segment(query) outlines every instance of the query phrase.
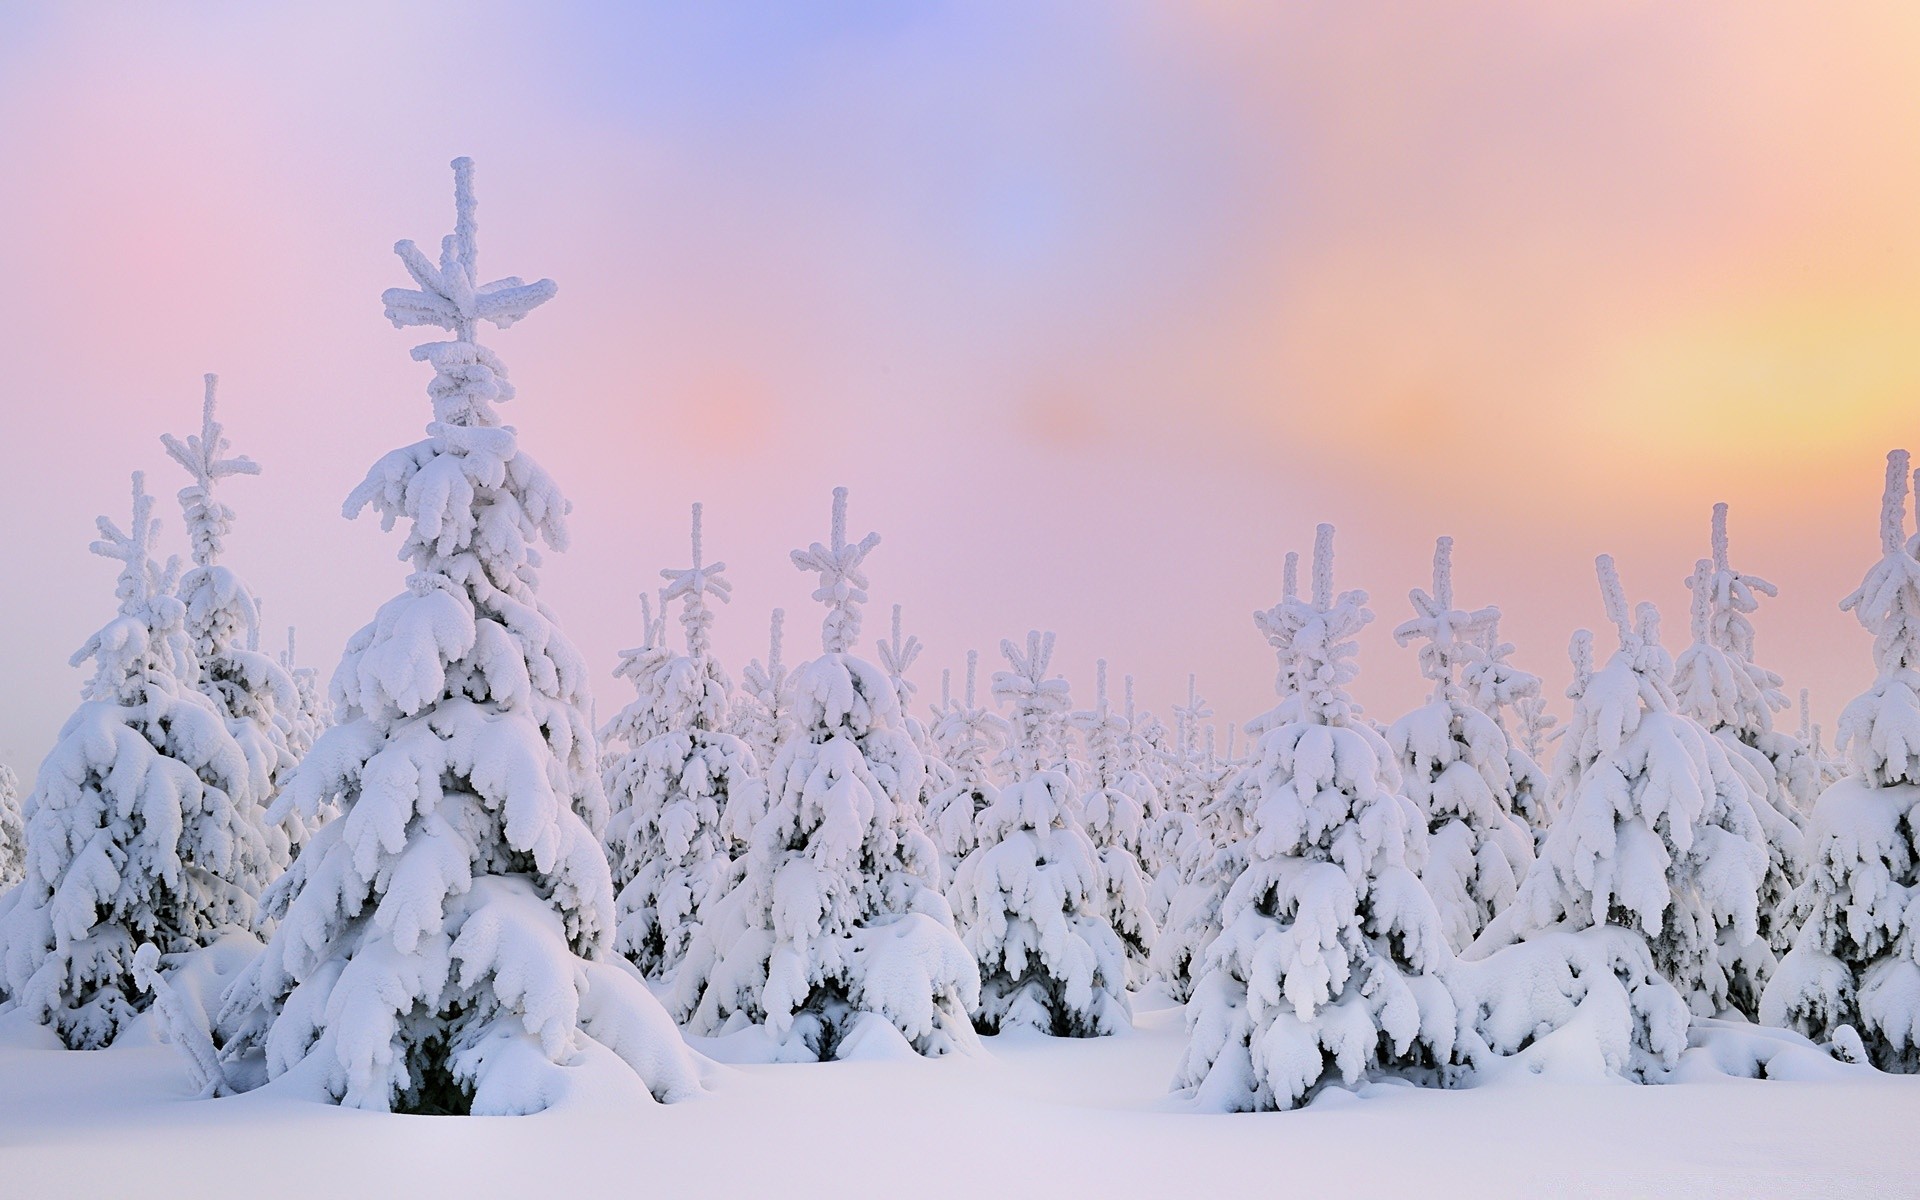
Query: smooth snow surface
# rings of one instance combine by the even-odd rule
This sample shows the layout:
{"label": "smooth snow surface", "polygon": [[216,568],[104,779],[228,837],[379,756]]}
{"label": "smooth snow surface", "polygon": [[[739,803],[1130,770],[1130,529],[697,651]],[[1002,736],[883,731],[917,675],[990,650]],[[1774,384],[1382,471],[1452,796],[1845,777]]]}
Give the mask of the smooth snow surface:
{"label": "smooth snow surface", "polygon": [[[857,1062],[713,1067],[707,1095],[671,1106],[652,1103],[629,1071],[590,1070],[583,1085],[545,1114],[510,1118],[411,1117],[362,1112],[261,1092],[205,1102],[194,1098],[185,1057],[145,1036],[101,1052],[59,1052],[44,1031],[6,1022],[0,1038],[0,1191],[10,1199],[121,1196],[462,1196],[699,1196],[968,1197],[1043,1194],[1114,1196],[1385,1196],[1882,1197],[1920,1194],[1920,1079],[1867,1075],[1843,1083],[1728,1080],[1655,1086],[1506,1082],[1459,1092],[1379,1084],[1357,1095],[1336,1091],[1292,1113],[1195,1115],[1166,1090],[1185,1040],[1178,1009],[1141,994],[1134,1032],[1094,1040],[1053,1039],[1026,1033],[984,1039],[981,1054],[928,1060],[904,1051]],[[761,1057],[750,1031],[698,1047],[718,1059]]]}

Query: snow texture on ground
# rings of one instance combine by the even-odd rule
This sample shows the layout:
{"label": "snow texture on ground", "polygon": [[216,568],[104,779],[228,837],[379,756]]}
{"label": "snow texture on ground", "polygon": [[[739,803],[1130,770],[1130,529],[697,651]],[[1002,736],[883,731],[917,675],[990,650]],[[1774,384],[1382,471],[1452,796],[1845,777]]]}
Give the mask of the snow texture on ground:
{"label": "snow texture on ground", "polygon": [[183,1056],[145,1035],[105,1052],[64,1052],[17,1024],[0,1031],[0,1194],[11,1200],[109,1196],[903,1196],[1429,1196],[1840,1197],[1920,1195],[1920,1079],[1864,1075],[1845,1082],[1715,1080],[1655,1087],[1513,1081],[1458,1092],[1384,1086],[1327,1095],[1303,1111],[1225,1116],[1190,1113],[1166,1090],[1184,1041],[1178,1009],[1141,997],[1134,1032],[1073,1042],[1024,1033],[984,1039],[980,1055],[926,1061],[900,1047],[864,1061],[765,1066],[753,1032],[696,1044],[720,1064],[704,1097],[671,1106],[652,1103],[625,1072],[594,1070],[553,1111],[522,1118],[406,1117],[359,1112],[263,1092],[212,1101],[193,1099]]}

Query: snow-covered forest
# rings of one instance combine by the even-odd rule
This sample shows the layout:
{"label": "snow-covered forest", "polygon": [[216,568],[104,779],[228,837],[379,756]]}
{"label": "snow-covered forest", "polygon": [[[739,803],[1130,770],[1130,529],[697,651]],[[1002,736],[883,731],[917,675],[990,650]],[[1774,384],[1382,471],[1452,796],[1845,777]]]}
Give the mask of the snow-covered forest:
{"label": "snow-covered forest", "polygon": [[[1664,615],[1602,554],[1594,582],[1610,627],[1568,631],[1573,683],[1562,699],[1524,667],[1549,651],[1503,641],[1500,608],[1474,591],[1471,540],[1439,539],[1430,575],[1400,600],[1344,587],[1331,525],[1276,572],[1271,605],[1248,614],[1246,649],[1275,679],[1267,712],[1217,715],[1197,687],[1156,714],[1111,646],[1093,679],[1068,680],[1052,663],[1067,630],[1019,631],[958,663],[931,663],[886,588],[886,520],[841,489],[820,498],[823,537],[791,553],[817,608],[773,614],[765,657],[722,662],[714,625],[768,617],[739,611],[694,496],[687,558],[661,567],[616,665],[586,662],[539,591],[545,556],[567,550],[568,499],[517,433],[502,330],[565,316],[554,281],[485,272],[474,164],[456,159],[451,230],[436,246],[396,245],[403,282],[380,297],[396,329],[432,331],[410,353],[426,375],[425,437],[380,453],[344,508],[400,538],[395,587],[332,664],[303,661],[290,631],[271,631],[228,539],[261,466],[229,444],[209,374],[194,433],[154,432],[179,470],[178,517],[162,513],[160,481],[132,473],[130,513],[99,517],[101,629],[76,650],[71,714],[42,761],[0,774],[0,1088],[83,1112],[142,1091],[181,1101],[166,1121],[284,1120],[331,1105],[383,1114],[576,1115],[569,1137],[614,1120],[670,1156],[676,1109],[758,1113],[845,1103],[850,1079],[797,1064],[866,1063],[891,1103],[952,1123],[945,1105],[1070,1106],[1133,1105],[1144,1138],[1215,1135],[1189,1122],[1302,1109],[1341,1122],[1340,1138],[1411,1145],[1470,1118],[1523,1126],[1540,1095],[1572,1122],[1680,1121],[1707,1082],[1737,1083],[1739,1102],[1798,1113],[1838,1095],[1912,1114],[1920,1069],[1920,529],[1908,453],[1887,454],[1877,559],[1839,604],[1872,635],[1873,680],[1828,735],[1809,720],[1807,697],[1766,665],[1773,584],[1738,568],[1737,513],[1704,512],[1689,612]],[[1365,669],[1418,671],[1429,697],[1408,713],[1372,714],[1354,702],[1359,633],[1388,620],[1403,656]],[[589,680],[608,666],[633,695],[603,720]],[[1466,1092],[1478,1111],[1426,1098]]]}

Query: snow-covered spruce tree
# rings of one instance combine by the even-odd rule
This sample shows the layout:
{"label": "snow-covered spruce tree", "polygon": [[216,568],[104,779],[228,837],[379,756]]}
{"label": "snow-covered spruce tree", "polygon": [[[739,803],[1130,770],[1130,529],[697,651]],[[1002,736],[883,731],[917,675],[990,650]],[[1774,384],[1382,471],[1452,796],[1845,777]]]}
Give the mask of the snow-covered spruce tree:
{"label": "snow-covered spruce tree", "polygon": [[1602,926],[1621,931],[1648,951],[1644,965],[1637,945],[1608,949],[1613,973],[1630,988],[1630,1003],[1617,1006],[1617,1020],[1633,1019],[1632,1037],[1615,1037],[1608,1069],[1643,1076],[1673,1063],[1685,1041],[1688,1017],[1656,990],[1646,991],[1645,966],[1672,985],[1693,1011],[1710,1016],[1729,1008],[1734,971],[1758,937],[1757,901],[1766,865],[1766,839],[1748,776],[1698,722],[1678,711],[1670,684],[1673,662],[1659,643],[1657,611],[1643,603],[1632,618],[1612,558],[1602,555],[1596,562],[1605,609],[1618,631],[1620,648],[1598,672],[1576,666],[1577,703],[1555,768],[1558,818],[1513,904],[1496,917],[1473,948],[1478,956],[1517,940]]}
{"label": "snow-covered spruce tree", "polygon": [[893,686],[882,669],[854,655],[867,584],[862,562],[879,540],[876,533],[851,543],[845,537],[846,490],[835,490],[831,538],[792,555],[796,568],[820,575],[814,598],[826,605],[822,656],[793,669],[784,699],[792,720],[767,776],[768,812],[755,826],[739,884],[720,902],[700,933],[695,953],[712,955],[715,965],[696,1004],[690,988],[676,986],[674,1003],[690,1012],[693,1030],[712,1034],[746,1023],[763,1023],[786,1058],[827,1060],[889,1027],[921,1054],[937,1055],[971,1042],[970,1011],[978,1001],[979,977],[971,956],[955,934],[951,912],[938,890],[938,853],[917,821],[925,768],[902,722]]}
{"label": "snow-covered spruce tree", "polygon": [[277,661],[294,685],[296,702],[288,724],[287,745],[296,762],[303,758],[315,740],[332,723],[330,702],[314,668],[298,665],[295,628],[289,625],[287,632],[287,642]]}
{"label": "snow-covered spruce tree", "polygon": [[1105,912],[1105,885],[1099,853],[1077,819],[1073,787],[1064,770],[1063,721],[1071,704],[1066,679],[1049,674],[1054,635],[1030,632],[1024,652],[1008,640],[1001,645],[1011,669],[994,674],[993,694],[1010,709],[1011,734],[1005,757],[1013,776],[977,820],[978,844],[957,867],[949,893],[964,941],[980,965],[981,987],[974,1025],[984,1033],[1020,1026],[1059,1036],[1084,1037],[1114,1033],[1130,1024],[1126,950]]}
{"label": "snow-covered spruce tree", "polygon": [[710,598],[726,603],[731,594],[722,563],[703,563],[700,504],[693,505],[691,568],[663,571],[662,607],[680,599],[686,652],[663,655],[654,645],[623,653],[616,673],[633,679],[637,695],[606,727],[603,781],[612,811],[606,835],[616,897],[617,946],[648,978],[665,979],[681,966],[707,904],[728,884],[730,865],[720,819],[736,791],[759,788],[758,769],[746,744],[727,730],[730,684],[712,652]]}
{"label": "snow-covered spruce tree", "polygon": [[[749,749],[755,769],[763,775],[772,763],[780,742],[787,733],[787,714],[782,696],[788,672],[782,660],[784,610],[776,608],[771,612],[768,659],[752,659],[742,671],[742,688],[734,694],[731,710],[731,732]],[[754,827],[765,812],[765,786],[731,792],[720,818],[730,858],[743,859]]]}
{"label": "snow-covered spruce tree", "polygon": [[[1813,774],[1817,785],[1815,798],[1846,774],[1844,764],[1835,758],[1826,747],[1821,726],[1812,720],[1809,689],[1801,688],[1799,692],[1799,727],[1796,735],[1801,744],[1807,748],[1809,760],[1813,763]],[[1808,811],[1809,820],[1811,815],[1811,804]]]}
{"label": "snow-covered spruce tree", "polygon": [[1357,716],[1344,688],[1356,675],[1354,638],[1370,619],[1363,592],[1333,593],[1331,525],[1317,532],[1310,599],[1285,601],[1274,627],[1291,635],[1282,655],[1289,682],[1282,704],[1268,723],[1248,770],[1247,861],[1224,901],[1224,928],[1209,948],[1186,1018],[1191,1037],[1174,1082],[1209,1108],[1239,1111],[1295,1107],[1329,1084],[1387,1074],[1431,1081],[1452,1056],[1456,1024],[1455,1002],[1439,974],[1450,958],[1439,913],[1404,859],[1418,813],[1398,791],[1397,772],[1385,741]]}
{"label": "snow-covered spruce tree", "polygon": [[95,664],[79,707],[64,725],[25,805],[25,879],[0,902],[0,986],[9,1000],[55,1030],[69,1049],[95,1049],[108,1044],[147,1002],[134,978],[133,953],[145,941],[167,954],[188,951],[252,924],[257,908],[256,885],[269,859],[252,795],[225,790],[251,780],[248,760],[215,705],[194,686],[198,673],[184,605],[173,593],[177,563],[159,569],[151,557],[157,523],[142,475],[134,473],[132,520],[125,532],[103,516],[92,552],[120,563],[117,616],[74,654],[72,665]]}
{"label": "snow-covered spruce tree", "polygon": [[1072,722],[1082,738],[1092,786],[1080,800],[1079,813],[1082,825],[1098,851],[1105,886],[1104,915],[1125,946],[1133,982],[1143,981],[1156,935],[1141,856],[1144,825],[1152,804],[1152,785],[1134,761],[1132,677],[1127,678],[1125,711],[1115,712],[1109,703],[1106,659],[1100,659],[1096,668],[1096,698],[1094,708],[1073,713]]}
{"label": "snow-covered spruce tree", "polygon": [[551,280],[479,282],[470,160],[455,159],[456,222],[436,265],[406,240],[395,247],[417,286],[383,294],[387,314],[397,327],[432,326],[454,335],[412,350],[434,369],[428,437],[384,456],[345,503],[348,518],[371,506],[387,527],[404,520],[408,586],[350,639],[331,686],[339,722],[320,736],[276,806],[311,816],[335,800],[342,814],[319,829],[282,881],[286,911],[265,951],[229,988],[220,1014],[228,1076],[291,1076],[340,1103],[365,1109],[506,1114],[541,1110],[561,1094],[573,1064],[623,1062],[656,1098],[671,1100],[698,1090],[692,1061],[665,1011],[613,952],[614,900],[600,834],[605,822],[586,666],[537,595],[538,542],[563,549],[568,502],[496,413],[514,394],[501,360],[475,340],[481,321],[505,328],[554,295]]}
{"label": "snow-covered spruce tree", "polygon": [[1557,719],[1547,712],[1539,677],[1514,666],[1510,659],[1516,648],[1499,637],[1499,609],[1488,609],[1490,615],[1477,641],[1464,648],[1459,680],[1469,702],[1491,717],[1507,740],[1509,772],[1512,778],[1511,810],[1529,828],[1536,848],[1543,842],[1552,821],[1548,808],[1550,781],[1541,761]]}
{"label": "snow-covered spruce tree", "polygon": [[1469,946],[1496,912],[1511,901],[1533,858],[1533,834],[1514,814],[1515,782],[1507,737],[1491,716],[1471,702],[1455,678],[1459,665],[1498,617],[1495,609],[1466,612],[1455,608],[1451,574],[1452,538],[1442,537],[1436,542],[1432,593],[1416,588],[1409,595],[1418,616],[1396,627],[1393,635],[1402,646],[1420,640],[1419,663],[1422,675],[1434,684],[1430,701],[1395,722],[1387,734],[1408,795],[1424,812],[1426,849],[1420,860],[1419,876],[1438,908],[1450,944],[1456,952]]}
{"label": "snow-covered spruce tree", "polygon": [[[1192,745],[1187,729],[1212,712],[1197,695],[1196,682],[1190,675],[1187,704],[1175,708],[1184,765],[1178,772],[1185,793],[1165,808],[1159,825],[1162,865],[1153,878],[1149,894],[1160,931],[1149,960],[1149,976],[1162,982],[1170,998],[1186,1001],[1205,966],[1204,954],[1221,929],[1226,895],[1247,866],[1248,814],[1258,801],[1258,778],[1242,768],[1228,776],[1215,767],[1210,728],[1204,754]],[[1286,720],[1286,702],[1294,687],[1292,659],[1298,589],[1298,553],[1286,554],[1281,603],[1253,614],[1254,623],[1275,651],[1278,664],[1275,685],[1281,704],[1246,725],[1251,738]]]}
{"label": "snow-covered spruce tree", "polygon": [[912,699],[918,689],[906,676],[922,650],[919,638],[911,635],[903,636],[901,604],[892,607],[891,639],[876,641],[879,661],[893,687],[902,722],[922,760],[927,775],[921,798],[922,810],[914,815],[924,829],[929,825],[925,803],[928,798],[943,791],[951,784],[953,775],[943,758],[936,753],[928,729],[911,711]]}
{"label": "snow-covered spruce tree", "polygon": [[246,777],[222,782],[223,790],[247,803],[249,817],[259,823],[268,858],[250,866],[252,876],[234,881],[257,896],[282,872],[307,830],[297,819],[290,827],[261,820],[298,760],[291,744],[293,722],[299,717],[299,697],[293,680],[274,658],[258,650],[260,615],[257,601],[241,579],[220,561],[235,513],[217,494],[219,480],[236,475],[258,475],[260,467],[247,457],[224,457],[230,446],[215,416],[217,376],[206,374],[201,430],[182,439],[162,434],[163,448],[192,478],[179,494],[194,565],[179,581],[179,595],[186,607],[186,625],[198,666],[197,687],[215,703],[247,758]]}
{"label": "snow-covered spruce tree", "polygon": [[[1175,726],[1171,732],[1160,730],[1161,744],[1153,747],[1156,793],[1161,801],[1159,814],[1148,824],[1143,853],[1152,875],[1149,893],[1153,916],[1164,932],[1169,926],[1171,908],[1178,892],[1188,881],[1196,861],[1210,857],[1211,842],[1202,826],[1203,813],[1212,797],[1208,789],[1206,763],[1200,749],[1202,721],[1215,714],[1198,692],[1196,675],[1189,674],[1186,703],[1173,706]],[[1155,975],[1171,980],[1177,998],[1185,998],[1185,968],[1177,972],[1178,979],[1156,966]]]}
{"label": "snow-covered spruce tree", "polygon": [[1730,1002],[1750,1018],[1757,1016],[1761,989],[1778,953],[1785,953],[1792,939],[1787,903],[1805,868],[1805,841],[1797,822],[1802,819],[1799,796],[1812,791],[1818,771],[1807,751],[1793,736],[1773,729],[1772,712],[1789,704],[1779,689],[1780,677],[1751,662],[1754,632],[1748,617],[1757,607],[1757,595],[1776,595],[1772,583],[1735,571],[1728,565],[1725,504],[1715,505],[1712,528],[1713,559],[1701,559],[1687,585],[1692,591],[1692,645],[1676,660],[1673,684],[1680,711],[1702,724],[1724,746],[1736,767],[1745,771],[1756,817],[1765,833],[1768,858],[1758,897],[1759,939],[1743,952],[1730,951]]}
{"label": "snow-covered spruce tree", "polygon": [[1897,450],[1889,455],[1881,522],[1882,557],[1842,604],[1874,637],[1876,681],[1842,711],[1838,745],[1851,759],[1852,772],[1825,789],[1814,810],[1808,836],[1809,870],[1793,899],[1801,927],[1761,998],[1762,1021],[1794,1028],[1889,1071],[1920,1072],[1920,876],[1920,558],[1920,537],[1907,533],[1908,455]]}
{"label": "snow-covered spruce tree", "polygon": [[[25,865],[24,832],[16,774],[6,764],[0,764],[0,894],[4,894],[24,877]],[[4,976],[0,974],[0,982],[4,982]]]}
{"label": "snow-covered spruce tree", "polygon": [[929,735],[948,771],[948,783],[929,797],[927,827],[942,857],[942,882],[950,882],[955,868],[977,844],[977,816],[994,803],[999,791],[992,778],[993,768],[1005,742],[1008,729],[1006,721],[977,701],[978,651],[968,651],[964,698],[957,699],[948,692]]}

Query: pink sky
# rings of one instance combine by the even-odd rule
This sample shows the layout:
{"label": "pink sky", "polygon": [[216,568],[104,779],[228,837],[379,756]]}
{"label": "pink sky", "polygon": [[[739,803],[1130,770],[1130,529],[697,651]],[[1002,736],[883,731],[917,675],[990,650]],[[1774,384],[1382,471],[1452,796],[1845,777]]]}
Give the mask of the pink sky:
{"label": "pink sky", "polygon": [[637,638],[637,592],[685,557],[686,505],[706,502],[709,555],[728,561],[737,591],[716,636],[733,669],[762,649],[768,609],[786,605],[796,654],[816,645],[818,614],[785,552],[825,534],[829,488],[850,485],[854,531],[878,528],[870,636],[897,600],[928,648],[917,672],[923,698],[937,694],[940,668],[1036,625],[1060,631],[1059,663],[1089,700],[1093,658],[1105,654],[1163,715],[1193,669],[1224,719],[1267,706],[1272,661],[1247,616],[1277,597],[1281,558],[1326,519],[1340,526],[1340,583],[1373,593],[1359,696],[1388,720],[1422,693],[1412,654],[1389,637],[1440,533],[1456,536],[1460,600],[1501,605],[1521,663],[1563,687],[1568,633],[1601,620],[1591,558],[1614,552],[1633,598],[1659,602],[1672,650],[1686,638],[1685,575],[1705,547],[1710,504],[1730,501],[1736,563],[1781,585],[1759,616],[1761,656],[1830,715],[1869,679],[1868,638],[1835,606],[1872,560],[1883,453],[1913,443],[1920,382],[1920,18],[1909,4],[1297,5],[1021,5],[831,5],[635,16],[618,7],[328,5],[308,9],[10,6],[0,16],[0,327],[7,331],[0,550],[0,759],[29,775],[78,695],[67,655],[112,613],[112,564],[86,553],[96,513],[124,514],[127,471],[142,467],[167,500],[181,482],[157,440],[194,424],[202,371],[220,371],[228,431],[266,473],[228,485],[240,519],[229,558],[327,674],[346,636],[403,584],[393,535],[339,518],[339,502],[381,452],[420,436],[426,373],[380,314],[380,290],[405,282],[391,243],[436,240],[450,224],[449,158],[479,161],[483,270],[557,279],[559,299],[492,341],[521,388],[508,416],[576,503],[573,550],[549,561],[544,594],[595,664],[603,717],[621,703],[612,654]]}

